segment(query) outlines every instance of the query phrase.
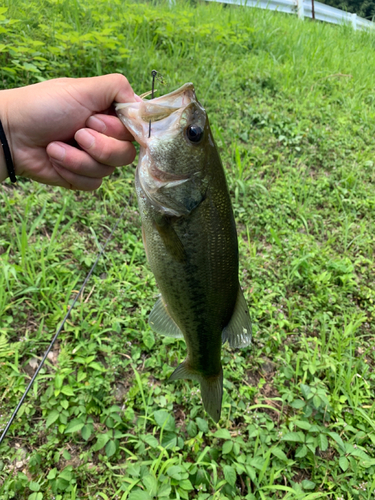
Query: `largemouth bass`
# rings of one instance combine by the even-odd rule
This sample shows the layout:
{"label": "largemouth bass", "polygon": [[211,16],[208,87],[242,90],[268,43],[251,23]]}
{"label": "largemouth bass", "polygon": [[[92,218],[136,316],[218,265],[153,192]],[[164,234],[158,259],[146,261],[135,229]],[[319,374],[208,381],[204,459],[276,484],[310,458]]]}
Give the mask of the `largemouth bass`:
{"label": "largemouth bass", "polygon": [[251,343],[251,325],[248,310],[238,279],[238,247],[236,229],[223,167],[210,128],[207,114],[196,98],[193,85],[189,82],[179,89],[162,97],[135,103],[116,104],[117,115],[141,146],[135,181],[139,208],[141,214],[143,240],[148,262],[155,276],[161,295],[151,312],[149,319],[150,326],[157,333],[178,338],[184,337],[187,347],[187,358],[176,369],[169,379],[191,379],[200,381],[202,399],[205,409],[216,423],[220,418],[223,388],[223,373],[221,361],[221,344],[228,340],[231,347],[244,347]]}

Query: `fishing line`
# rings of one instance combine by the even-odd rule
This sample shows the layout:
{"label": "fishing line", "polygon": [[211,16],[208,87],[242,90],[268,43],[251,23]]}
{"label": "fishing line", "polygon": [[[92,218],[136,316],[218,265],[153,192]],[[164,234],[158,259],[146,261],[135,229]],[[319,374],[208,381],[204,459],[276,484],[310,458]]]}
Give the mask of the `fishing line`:
{"label": "fishing line", "polygon": [[50,344],[26,389],[22,397],[8,422],[0,438],[0,446],[3,441],[19,410],[23,403],[35,380],[44,364],[45,361],[59,335],[62,330],[65,323],[70,316],[71,312],[82,293],[94,270],[100,258],[104,252],[107,246],[119,224],[130,202],[130,199],[120,216],[104,244],[89,272],[85,279],[72,304],[69,308],[67,313],[52,340]]}

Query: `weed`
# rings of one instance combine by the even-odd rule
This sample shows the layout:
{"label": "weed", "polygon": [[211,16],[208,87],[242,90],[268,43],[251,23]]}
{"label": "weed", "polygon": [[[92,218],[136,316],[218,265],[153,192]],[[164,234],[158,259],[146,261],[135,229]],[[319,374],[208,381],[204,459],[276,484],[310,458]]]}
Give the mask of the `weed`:
{"label": "weed", "polygon": [[38,1],[6,0],[0,8],[0,71],[2,88],[24,85],[59,76],[87,76],[118,71],[125,74],[139,94],[150,89],[150,69],[161,71],[166,84],[158,89],[163,94],[193,80],[200,100],[206,107],[226,171],[238,228],[240,251],[240,279],[255,323],[253,347],[237,352],[223,346],[225,377],[222,418],[217,427],[204,413],[197,386],[183,380],[168,385],[168,376],[187,353],[184,342],[155,336],[146,321],[158,292],[145,259],[133,190],[134,168],[118,169],[94,194],[69,192],[20,179],[16,187],[3,183],[0,191],[0,427],[4,426],[104,240],[128,200],[130,206],[18,416],[0,450],[0,498],[75,500],[81,498],[145,500],[164,498],[238,500],[341,498],[369,500],[375,491],[374,358],[374,147],[374,35],[261,10],[200,3],[162,3],[78,0]]}

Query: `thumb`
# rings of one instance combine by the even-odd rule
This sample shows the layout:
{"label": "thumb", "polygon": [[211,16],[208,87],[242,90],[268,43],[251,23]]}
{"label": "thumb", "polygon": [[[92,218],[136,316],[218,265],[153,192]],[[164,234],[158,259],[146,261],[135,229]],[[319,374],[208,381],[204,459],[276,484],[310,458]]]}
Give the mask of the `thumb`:
{"label": "thumb", "polygon": [[82,78],[72,81],[73,85],[79,93],[84,99],[86,107],[90,108],[92,112],[99,112],[108,109],[114,101],[119,102],[131,102],[142,101],[134,92],[126,77],[119,73],[115,73],[96,77]]}

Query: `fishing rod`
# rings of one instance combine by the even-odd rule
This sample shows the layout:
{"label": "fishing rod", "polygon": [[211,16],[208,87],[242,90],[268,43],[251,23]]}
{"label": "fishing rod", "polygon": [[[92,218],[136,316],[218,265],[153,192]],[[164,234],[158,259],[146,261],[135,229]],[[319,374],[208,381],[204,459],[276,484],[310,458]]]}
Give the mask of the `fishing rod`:
{"label": "fishing rod", "polygon": [[85,279],[72,304],[70,307],[68,305],[68,312],[67,312],[51,342],[34,374],[18,404],[8,422],[0,438],[0,445],[1,445],[6,436],[8,431],[17,415],[19,410],[27,396],[34,382],[43,366],[46,359],[47,358],[66,322],[70,316],[71,312],[82,293],[92,274],[99,260],[103,254],[107,246],[118,226],[129,204],[130,200],[129,200],[112,230],[105,242],[89,272]]}

